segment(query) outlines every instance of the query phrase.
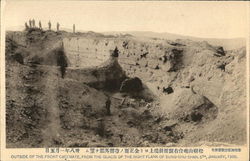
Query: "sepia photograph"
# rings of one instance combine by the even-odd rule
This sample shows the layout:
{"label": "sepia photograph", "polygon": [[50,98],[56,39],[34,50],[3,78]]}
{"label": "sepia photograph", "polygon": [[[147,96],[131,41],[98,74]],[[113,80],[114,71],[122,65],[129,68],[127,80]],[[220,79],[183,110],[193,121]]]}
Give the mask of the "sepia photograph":
{"label": "sepia photograph", "polygon": [[225,146],[230,147],[247,145],[248,136],[247,81],[247,47],[248,23],[247,18],[249,2],[226,2],[138,1],[28,1],[7,0],[4,4],[3,18],[1,24],[5,36],[4,43],[4,62],[5,92],[4,115],[4,126],[1,131],[4,132],[6,148],[86,147],[198,147],[202,146],[215,147]]}

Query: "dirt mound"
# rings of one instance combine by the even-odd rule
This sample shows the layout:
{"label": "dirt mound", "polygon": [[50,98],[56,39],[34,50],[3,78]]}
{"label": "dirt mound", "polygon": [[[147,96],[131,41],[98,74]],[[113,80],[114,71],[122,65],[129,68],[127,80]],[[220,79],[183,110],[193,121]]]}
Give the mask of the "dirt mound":
{"label": "dirt mound", "polygon": [[205,97],[201,95],[193,93],[192,89],[187,88],[183,88],[185,89],[178,89],[172,94],[162,97],[162,102],[161,107],[162,105],[163,109],[161,109],[167,113],[167,118],[181,121],[198,123],[203,122],[208,122],[206,121],[215,119],[218,113],[218,108],[210,101]]}

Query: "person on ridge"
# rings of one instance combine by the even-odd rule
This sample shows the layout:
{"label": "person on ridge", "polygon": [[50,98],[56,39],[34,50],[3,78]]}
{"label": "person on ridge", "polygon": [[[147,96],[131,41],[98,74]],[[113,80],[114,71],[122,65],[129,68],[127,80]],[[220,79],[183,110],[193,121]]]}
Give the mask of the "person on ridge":
{"label": "person on ridge", "polygon": [[29,27],[26,21],[25,24],[25,30],[28,30],[29,28]]}
{"label": "person on ridge", "polygon": [[51,30],[51,22],[49,20],[48,25],[49,30]]}
{"label": "person on ridge", "polygon": [[35,25],[35,20],[34,19],[32,20],[33,28],[37,27]]}
{"label": "person on ridge", "polygon": [[57,33],[59,30],[60,24],[57,22]]}
{"label": "person on ridge", "polygon": [[111,115],[110,107],[111,105],[111,101],[109,96],[107,96],[108,98],[105,104],[105,107],[107,111],[107,115]]}
{"label": "person on ridge", "polygon": [[39,29],[42,29],[42,25],[40,20],[39,23]]}
{"label": "person on ridge", "polygon": [[75,24],[73,24],[73,33],[75,33]]}
{"label": "person on ridge", "polygon": [[30,18],[29,21],[29,27],[32,28],[32,22]]}

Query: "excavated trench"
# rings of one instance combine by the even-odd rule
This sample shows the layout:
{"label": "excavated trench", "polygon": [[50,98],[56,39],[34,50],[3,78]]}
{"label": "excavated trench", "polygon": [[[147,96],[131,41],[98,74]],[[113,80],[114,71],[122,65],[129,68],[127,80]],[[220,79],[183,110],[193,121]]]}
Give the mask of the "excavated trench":
{"label": "excavated trench", "polygon": [[[162,44],[138,43],[133,40],[126,41],[122,39],[118,41],[107,39],[84,39],[58,40],[52,44],[51,40],[46,44],[46,39],[42,39],[42,45],[51,47],[45,50],[37,50],[41,47],[31,42],[26,46],[21,46],[8,39],[6,51],[6,78],[11,81],[6,82],[7,98],[6,103],[7,147],[47,147],[51,146],[78,147],[129,146],[170,146],[179,145],[197,131],[205,131],[216,120],[220,113],[220,103],[216,94],[205,91],[200,88],[198,83],[204,81],[201,70],[210,74],[209,70],[214,70],[218,76],[224,74],[231,59],[226,59],[227,66],[221,67],[215,63],[214,68],[200,67],[204,65],[202,60],[191,61],[198,56],[200,48],[191,49],[181,43],[169,43],[165,48]],[[225,54],[219,57],[212,54],[207,57],[213,61],[221,63],[219,60],[224,58]],[[217,75],[215,81],[211,75],[208,82],[217,81]],[[203,54],[211,54],[207,50]],[[151,56],[156,53],[160,54]]]}
{"label": "excavated trench", "polygon": [[[92,136],[94,143],[90,141],[85,141],[81,143],[77,143],[77,142],[65,145],[70,146],[151,146],[149,145],[161,146],[170,143],[176,143],[185,136],[184,132],[180,131],[181,124],[191,123],[192,124],[200,124],[215,119],[217,115],[218,111],[216,106],[206,98],[199,98],[202,96],[196,96],[203,101],[198,105],[188,109],[175,118],[165,117],[156,112],[160,107],[158,96],[154,95],[146,85],[138,77],[130,78],[124,74],[126,73],[119,64],[117,60],[117,53],[114,58],[111,53],[111,58],[98,67],[92,67],[79,69],[80,73],[85,73],[84,76],[89,75],[93,76],[97,79],[89,82],[85,82],[87,86],[94,88],[105,95],[106,101],[101,104],[103,113],[99,114],[90,110],[94,106],[90,104],[86,104],[86,109],[82,108],[78,109],[79,111],[72,110],[68,102],[70,92],[68,93],[62,89],[59,93],[59,107],[57,107],[56,113],[51,112],[54,117],[51,122],[62,128],[65,133],[75,133],[71,131],[83,130],[87,136],[94,135],[95,137]],[[62,79],[67,78],[73,79],[75,78],[67,75],[67,58],[65,53],[60,49],[57,53],[57,64],[60,68]],[[71,120],[68,115],[73,112],[74,113],[80,112],[82,118],[79,120]],[[172,87],[163,88],[163,93],[174,94],[174,91]],[[65,143],[60,138],[58,133],[54,138],[58,138],[59,141],[54,142],[62,147]],[[174,111],[175,115],[178,114],[178,110]],[[170,123],[174,120],[178,120],[173,124]],[[70,73],[75,71],[74,69],[70,69]],[[110,101],[109,105],[106,104],[109,99]],[[60,121],[58,118],[59,112],[60,114]],[[176,69],[176,63],[175,61],[174,68]],[[90,122],[95,122],[92,126]],[[100,139],[100,143],[95,140]],[[90,92],[89,90],[82,93]],[[113,51],[117,52],[117,48]],[[63,72],[61,68],[65,68]],[[82,121],[85,123],[78,123]]]}
{"label": "excavated trench", "polygon": [[[112,58],[101,67],[82,69],[77,70],[86,74],[82,76],[89,76],[90,80],[86,79],[83,83],[74,80],[72,76],[74,69],[67,69],[67,57],[62,49],[54,50],[56,57],[57,67],[47,66],[32,63],[23,65],[25,69],[32,69],[31,76],[24,74],[24,79],[36,79],[37,81],[26,82],[31,89],[26,92],[28,98],[32,95],[29,101],[37,102],[39,96],[43,100],[31,107],[34,112],[26,114],[28,117],[40,120],[34,124],[32,128],[36,131],[33,135],[29,129],[26,129],[22,135],[12,144],[9,147],[15,146],[16,142],[27,140],[18,146],[26,146],[33,147],[36,143],[39,147],[62,146],[75,146],[79,147],[94,146],[148,146],[152,144],[159,145],[165,144],[169,142],[177,142],[181,137],[171,129],[171,130],[164,128],[159,130],[158,125],[162,118],[156,114],[151,113],[154,103],[152,98],[144,97],[143,92],[149,93],[148,88],[143,84],[139,78],[129,78],[125,75],[116,58]],[[26,143],[32,135],[33,138],[39,137],[38,142]],[[94,91],[101,99],[99,103],[95,101],[95,94],[91,95]],[[44,109],[43,113],[39,112],[39,106]],[[7,116],[7,124],[12,121]],[[107,108],[107,100],[110,100],[110,104]],[[24,126],[31,126],[25,123],[24,117]],[[36,72],[44,74],[38,76]],[[13,138],[9,138],[9,141],[13,142]],[[107,114],[108,109],[112,114]],[[79,138],[73,140],[73,136]],[[9,133],[9,137],[14,136]],[[33,91],[34,87],[37,92]],[[13,130],[10,126],[8,129]],[[95,107],[97,103],[99,107]]]}

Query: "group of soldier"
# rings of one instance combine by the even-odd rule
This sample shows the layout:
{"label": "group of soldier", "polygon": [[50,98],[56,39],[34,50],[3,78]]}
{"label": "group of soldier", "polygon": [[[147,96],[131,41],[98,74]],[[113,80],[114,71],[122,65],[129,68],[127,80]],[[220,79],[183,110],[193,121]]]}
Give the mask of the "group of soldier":
{"label": "group of soldier", "polygon": [[[25,26],[26,30],[32,28],[37,28],[36,23],[35,25],[35,21],[33,18],[32,20],[30,19],[28,23],[26,22],[25,21]],[[38,28],[42,30],[42,25],[41,21],[39,21],[38,26]],[[56,27],[57,31],[59,31],[60,25],[57,21]],[[48,29],[51,30],[51,27],[52,25],[50,21],[48,23]],[[75,33],[75,24],[73,24],[73,33]]]}

